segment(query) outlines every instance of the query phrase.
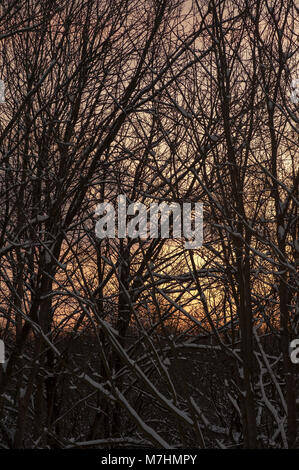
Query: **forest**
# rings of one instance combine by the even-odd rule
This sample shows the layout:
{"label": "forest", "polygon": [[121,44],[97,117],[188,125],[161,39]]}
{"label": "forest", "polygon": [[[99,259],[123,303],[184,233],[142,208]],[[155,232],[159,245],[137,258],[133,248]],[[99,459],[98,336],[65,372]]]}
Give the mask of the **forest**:
{"label": "forest", "polygon": [[[299,250],[298,198],[299,178],[298,152],[299,134],[299,4],[293,0],[1,0],[0,9],[0,335],[3,359],[0,364],[0,449],[299,449],[299,319],[298,272]],[[140,236],[150,223],[137,218],[141,208],[162,205],[179,209],[186,203],[190,209],[190,232],[179,233],[181,219],[169,209],[169,236],[162,235],[163,216],[157,211],[158,230]],[[196,224],[195,207],[202,207],[202,243],[190,247],[191,227]],[[95,227],[104,216],[103,230],[109,226],[112,214],[118,226],[112,236],[99,237]],[[119,196],[138,209],[121,216],[117,209]]]}

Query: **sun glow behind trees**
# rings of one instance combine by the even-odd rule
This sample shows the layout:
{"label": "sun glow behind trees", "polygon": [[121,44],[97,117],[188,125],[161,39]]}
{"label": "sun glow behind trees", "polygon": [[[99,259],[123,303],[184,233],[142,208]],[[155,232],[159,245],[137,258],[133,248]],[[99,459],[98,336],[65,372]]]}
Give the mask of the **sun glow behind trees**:
{"label": "sun glow behind trees", "polygon": [[[268,447],[294,447],[296,443],[296,373],[289,359],[289,343],[298,333],[298,281],[296,272],[298,259],[298,121],[296,104],[289,100],[290,87],[298,62],[298,34],[295,3],[291,0],[274,2],[226,2],[116,1],[74,0],[53,5],[40,2],[3,2],[0,33],[4,46],[0,74],[6,85],[6,102],[0,105],[0,212],[0,265],[1,315],[4,320],[8,362],[0,381],[3,445],[7,447],[36,446],[64,447],[101,438],[107,443],[133,437],[139,446],[174,445]],[[202,202],[204,207],[204,244],[200,250],[184,250],[182,240],[97,240],[94,233],[96,204],[106,201],[114,204],[118,194],[126,194],[131,202]],[[202,403],[202,391],[184,397],[166,364],[179,365],[178,352],[191,350],[201,359],[200,352],[228,362],[231,372],[216,398],[211,384],[209,406]],[[86,357],[78,364],[70,351],[77,340],[94,341],[87,355],[100,358],[96,365]],[[235,433],[233,418],[237,415],[243,433]],[[12,415],[9,411],[11,390],[15,390]],[[83,406],[87,418],[75,421]],[[73,343],[64,340],[71,328]],[[154,418],[165,412],[165,422]],[[7,426],[16,431],[11,439]],[[217,413],[205,416],[212,407]]]}

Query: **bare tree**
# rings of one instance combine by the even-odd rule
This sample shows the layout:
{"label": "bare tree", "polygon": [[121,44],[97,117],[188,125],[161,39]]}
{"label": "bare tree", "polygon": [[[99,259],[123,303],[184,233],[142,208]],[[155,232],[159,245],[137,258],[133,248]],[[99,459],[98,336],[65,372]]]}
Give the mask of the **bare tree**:
{"label": "bare tree", "polygon": [[[50,4],[42,2],[2,2],[0,39],[4,45],[0,68],[6,87],[5,103],[0,104],[0,244],[1,336],[6,341],[7,361],[0,371],[0,443],[3,448],[108,447],[129,446],[170,448],[177,447],[274,447],[293,448],[299,446],[296,407],[298,372],[289,355],[289,342],[298,336],[298,128],[297,105],[288,97],[298,62],[298,40],[295,1],[237,1],[182,2],[173,0],[117,1],[75,0]],[[126,195],[128,202],[204,203],[204,247],[186,251],[183,239],[150,238],[98,239],[95,234],[96,204],[109,201],[116,208],[118,194]]]}

